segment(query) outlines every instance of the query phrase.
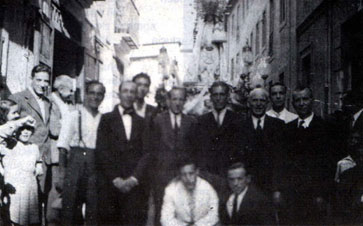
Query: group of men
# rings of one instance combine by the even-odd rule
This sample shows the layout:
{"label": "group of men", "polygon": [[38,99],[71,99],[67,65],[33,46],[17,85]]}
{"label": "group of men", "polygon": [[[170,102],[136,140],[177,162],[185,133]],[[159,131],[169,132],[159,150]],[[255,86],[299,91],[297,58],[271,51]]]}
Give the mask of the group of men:
{"label": "group of men", "polygon": [[[346,153],[334,150],[339,141],[331,141],[331,125],[313,113],[313,91],[308,87],[299,87],[292,92],[292,102],[296,115],[286,109],[287,87],[281,83],[272,84],[268,91],[263,88],[256,88],[251,91],[248,98],[249,115],[245,118],[230,109],[229,104],[230,87],[225,82],[215,82],[209,89],[213,109],[209,113],[196,117],[183,114],[183,108],[188,95],[184,87],[173,87],[167,94],[167,110],[160,112],[144,102],[152,80],[146,73],[137,74],[132,81],[123,81],[119,87],[119,103],[112,112],[101,115],[98,109],[104,98],[105,86],[97,81],[88,82],[85,87],[83,106],[75,106],[70,98],[74,93],[73,79],[65,74],[55,78],[53,95],[46,95],[50,82],[50,71],[47,66],[39,65],[33,68],[31,88],[9,97],[18,103],[22,114],[31,115],[37,121],[32,141],[40,146],[44,161],[43,166],[46,172],[40,180],[41,206],[48,224],[72,225],[76,224],[125,225],[144,225],[151,222],[157,225],[198,225],[309,224],[323,224],[327,214],[334,187],[333,183],[336,164]],[[267,109],[271,100],[271,110]]]}

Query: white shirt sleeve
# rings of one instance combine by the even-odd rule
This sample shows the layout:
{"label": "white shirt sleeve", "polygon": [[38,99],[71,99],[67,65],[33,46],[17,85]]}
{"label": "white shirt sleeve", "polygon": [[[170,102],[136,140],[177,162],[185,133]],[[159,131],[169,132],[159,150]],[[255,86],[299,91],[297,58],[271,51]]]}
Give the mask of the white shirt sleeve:
{"label": "white shirt sleeve", "polygon": [[209,185],[208,191],[207,191],[209,195],[209,206],[210,211],[207,212],[209,213],[202,218],[197,221],[194,225],[197,226],[212,226],[218,223],[219,221],[218,211],[219,201],[216,191]]}
{"label": "white shirt sleeve", "polygon": [[165,190],[165,194],[163,200],[163,202],[161,212],[161,225],[164,226],[187,226],[187,223],[179,220],[176,217],[176,211],[175,202],[174,204],[173,196],[177,195],[176,190],[174,186],[168,186]]}

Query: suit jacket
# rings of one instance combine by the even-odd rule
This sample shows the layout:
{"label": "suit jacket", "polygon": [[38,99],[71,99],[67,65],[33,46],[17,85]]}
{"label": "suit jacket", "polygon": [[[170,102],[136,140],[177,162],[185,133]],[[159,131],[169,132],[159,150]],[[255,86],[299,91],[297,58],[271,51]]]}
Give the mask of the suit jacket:
{"label": "suit jacket", "polygon": [[281,161],[280,156],[285,154],[286,150],[283,136],[285,129],[284,121],[265,115],[265,119],[263,129],[261,133],[259,133],[255,130],[251,116],[243,122],[242,130],[239,134],[240,137],[245,137],[244,158],[251,169],[251,173],[254,177],[254,181],[258,187],[265,191],[270,191],[275,190],[275,186],[274,179],[278,173],[281,166]]}
{"label": "suit jacket", "polygon": [[271,203],[267,197],[253,185],[249,185],[248,189],[240,205],[239,209],[237,213],[237,217],[231,218],[228,213],[227,208],[227,203],[229,197],[221,202],[220,213],[220,220],[223,225],[271,225],[276,224],[273,213],[273,208]]}
{"label": "suit jacket", "polygon": [[232,162],[237,158],[237,154],[240,149],[244,137],[238,136],[238,131],[240,131],[241,121],[242,123],[241,117],[237,114],[227,109],[222,125],[219,127],[212,112],[200,116],[197,120],[197,127],[194,131],[193,140],[193,146],[198,148],[198,157],[201,167],[213,174],[222,175],[224,176],[229,165]]}
{"label": "suit jacket", "polygon": [[98,129],[97,135],[96,152],[96,165],[101,180],[105,183],[105,187],[114,189],[112,182],[116,177],[126,178],[130,176],[135,176],[139,181],[140,184],[143,180],[144,171],[147,164],[143,161],[147,155],[143,150],[143,139],[144,120],[135,113],[132,117],[132,127],[130,140],[127,140],[121,116],[117,105],[112,112],[102,115]]}
{"label": "suit jacket", "polygon": [[195,203],[195,207],[192,213],[189,204],[190,197],[183,184],[180,180],[176,179],[167,186],[165,190],[165,194],[162,207],[161,216],[161,224],[164,226],[184,225],[186,226],[193,221],[195,226],[212,226],[216,224],[219,220],[218,215],[218,197],[215,191],[211,185],[206,181],[201,178],[197,177],[196,186],[193,195]]}
{"label": "suit jacket", "polygon": [[289,147],[287,158],[285,162],[288,164],[285,168],[285,176],[288,176],[287,180],[295,191],[300,195],[319,196],[326,194],[327,189],[321,189],[326,186],[329,181],[333,182],[336,163],[332,164],[330,160],[330,142],[327,129],[328,129],[327,124],[318,116],[314,115],[309,127],[305,129],[298,128],[298,119],[295,120],[287,124]]}
{"label": "suit jacket", "polygon": [[22,117],[29,115],[33,117],[36,121],[35,129],[30,141],[31,142],[39,146],[40,153],[43,159],[46,163],[50,164],[51,162],[50,142],[49,137],[50,135],[56,137],[58,136],[59,132],[56,125],[56,119],[53,120],[54,113],[60,111],[57,107],[50,102],[48,98],[44,98],[45,106],[45,118],[43,118],[40,107],[35,98],[28,88],[23,91],[9,96],[9,99],[13,100],[19,105],[21,116]]}

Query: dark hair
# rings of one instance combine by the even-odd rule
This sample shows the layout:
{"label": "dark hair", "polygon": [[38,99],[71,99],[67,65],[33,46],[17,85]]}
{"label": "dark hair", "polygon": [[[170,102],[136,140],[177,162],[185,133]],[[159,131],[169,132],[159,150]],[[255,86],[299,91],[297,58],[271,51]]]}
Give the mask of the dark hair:
{"label": "dark hair", "polygon": [[222,81],[217,81],[213,83],[209,89],[209,93],[212,94],[212,90],[216,87],[223,87],[228,95],[230,89],[227,83],[226,83]]}
{"label": "dark hair", "polygon": [[303,85],[298,85],[293,92],[293,100],[295,95],[297,92],[300,92],[306,89],[308,90],[310,94],[310,98],[313,98],[313,94],[312,90],[309,86]]}
{"label": "dark hair", "polygon": [[248,168],[249,168],[247,164],[243,162],[235,162],[233,163],[229,166],[227,171],[233,170],[237,169],[242,168],[245,170],[247,176],[248,174],[249,176],[249,172],[250,173]]}
{"label": "dark hair", "polygon": [[271,96],[271,91],[273,87],[278,86],[282,86],[284,88],[284,92],[286,95],[287,91],[287,87],[281,82],[275,82],[277,83],[273,83],[269,88],[269,92]]}
{"label": "dark hair", "polygon": [[40,64],[34,67],[33,68],[31,72],[31,78],[34,78],[35,74],[41,72],[45,72],[49,74],[50,76],[51,74],[51,68],[49,66],[42,64]]}
{"label": "dark hair", "polygon": [[171,90],[167,92],[167,97],[170,98],[171,98],[171,92],[175,90],[180,90],[184,92],[184,100],[187,96],[187,91],[185,87],[172,87],[172,89]]}
{"label": "dark hair", "polygon": [[[193,165],[197,168],[198,166],[197,161],[192,156],[185,154],[184,154],[180,156],[178,160],[176,165],[178,170],[179,170],[183,167],[187,165]],[[178,151],[178,153],[185,153],[185,151],[181,150],[182,151]]]}
{"label": "dark hair", "polygon": [[1,100],[0,103],[0,125],[1,125],[5,124],[8,120],[7,121],[7,116],[9,112],[10,108],[11,107],[18,104],[16,102],[12,100],[7,99],[5,100]]}
{"label": "dark hair", "polygon": [[119,92],[121,92],[121,90],[122,86],[126,83],[130,83],[135,84],[136,87],[136,83],[132,82],[134,81],[126,80],[126,81],[122,81],[119,86],[118,89]]}
{"label": "dark hair", "polygon": [[22,131],[25,130],[30,130],[32,133],[33,135],[35,128],[32,126],[26,125],[22,125],[24,126],[19,127],[16,132],[15,135],[16,138],[18,139],[21,134]]}
{"label": "dark hair", "polygon": [[132,81],[136,83],[136,80],[140,78],[144,78],[144,79],[148,80],[150,86],[151,82],[151,80],[149,75],[146,73],[142,73],[144,72],[140,73],[134,76],[132,80]]}
{"label": "dark hair", "polygon": [[91,86],[98,85],[100,85],[101,86],[103,90],[103,94],[104,94],[106,90],[104,85],[102,85],[104,84],[96,80],[93,80],[86,82],[85,86],[85,90],[87,94]]}

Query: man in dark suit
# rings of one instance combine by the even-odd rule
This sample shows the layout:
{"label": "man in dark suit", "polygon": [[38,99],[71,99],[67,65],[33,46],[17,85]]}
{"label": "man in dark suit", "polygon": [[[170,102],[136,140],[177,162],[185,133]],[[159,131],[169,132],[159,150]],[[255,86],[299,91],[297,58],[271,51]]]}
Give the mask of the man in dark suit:
{"label": "man in dark suit", "polygon": [[153,160],[154,164],[153,174],[155,178],[153,185],[156,214],[156,220],[159,224],[160,212],[164,194],[164,190],[167,185],[174,177],[178,175],[178,170],[176,166],[177,159],[186,154],[185,152],[190,149],[190,141],[191,131],[195,124],[195,119],[182,113],[186,98],[186,88],[174,87],[167,93],[167,102],[169,111],[158,114],[153,121],[151,132],[153,130]]}
{"label": "man in dark suit", "polygon": [[156,115],[156,107],[153,106],[145,103],[145,98],[149,91],[151,83],[151,80],[149,75],[145,73],[140,73],[134,76],[132,81],[137,84],[137,91],[136,100],[134,104],[134,107],[137,114],[141,117],[145,119],[147,123]]}
{"label": "man in dark suit", "polygon": [[31,73],[32,82],[30,87],[23,91],[9,96],[9,98],[17,103],[22,117],[29,115],[33,117],[36,120],[34,133],[30,139],[30,142],[38,145],[43,163],[43,170],[44,174],[38,178],[41,192],[40,203],[47,203],[47,195],[51,188],[50,178],[45,177],[51,177],[51,165],[50,136],[55,137],[59,136],[59,130],[57,126],[56,118],[53,116],[58,114],[59,110],[56,105],[51,104],[50,100],[46,96],[49,88],[51,71],[49,67],[45,65],[39,65],[34,67]]}
{"label": "man in dark suit", "polygon": [[280,162],[278,157],[284,149],[284,143],[282,137],[284,129],[284,121],[266,115],[266,110],[269,98],[268,92],[262,88],[256,88],[250,92],[248,102],[252,114],[243,122],[241,137],[245,136],[246,142],[244,149],[244,156],[247,162],[251,167],[251,173],[254,178],[254,181],[256,185],[269,195],[274,191],[273,182],[273,177],[275,176],[275,172],[279,167]]}
{"label": "man in dark suit", "polygon": [[198,117],[197,126],[194,137],[195,147],[199,147],[198,156],[201,168],[212,174],[220,176],[224,176],[230,162],[233,158],[238,146],[237,142],[244,138],[237,136],[241,122],[240,116],[227,108],[227,105],[229,97],[229,88],[227,84],[223,82],[214,82],[209,90],[213,107],[213,111]]}
{"label": "man in dark suit", "polygon": [[329,153],[330,148],[326,123],[318,116],[313,113],[313,99],[312,90],[308,87],[298,87],[293,93],[293,105],[299,117],[293,121],[287,124],[289,148],[285,161],[285,173],[281,175],[281,186],[288,185],[281,189],[282,197],[288,200],[291,205],[290,210],[295,211],[289,216],[292,216],[292,224],[324,224],[323,220],[325,215],[324,208],[328,197],[330,185],[329,181],[333,182],[335,168],[335,164],[331,164]]}
{"label": "man in dark suit", "polygon": [[144,225],[146,221],[147,211],[147,202],[149,192],[147,188],[147,179],[145,176],[145,170],[147,165],[145,160],[147,155],[143,153],[143,138],[144,122],[142,118],[135,114],[133,107],[134,99],[135,101],[137,87],[135,83],[128,81],[121,83],[119,91],[120,104],[116,106],[113,111],[102,116],[99,126],[97,135],[96,156],[96,168],[98,172],[99,194],[99,199],[98,206],[101,225],[109,224],[120,225]]}
{"label": "man in dark suit", "polygon": [[231,165],[228,170],[228,183],[231,191],[226,199],[221,201],[220,212],[220,220],[223,225],[272,225],[276,223],[274,220],[272,205],[269,199],[251,183],[251,177],[245,165],[240,162],[238,162]]}

